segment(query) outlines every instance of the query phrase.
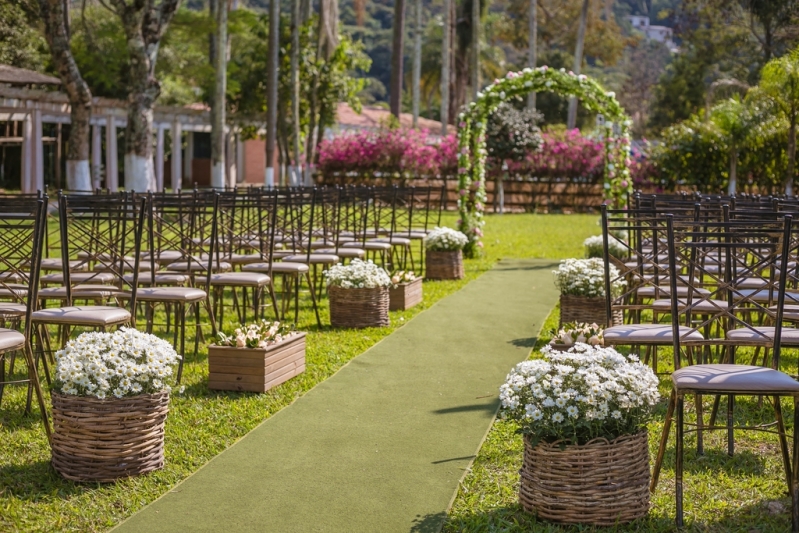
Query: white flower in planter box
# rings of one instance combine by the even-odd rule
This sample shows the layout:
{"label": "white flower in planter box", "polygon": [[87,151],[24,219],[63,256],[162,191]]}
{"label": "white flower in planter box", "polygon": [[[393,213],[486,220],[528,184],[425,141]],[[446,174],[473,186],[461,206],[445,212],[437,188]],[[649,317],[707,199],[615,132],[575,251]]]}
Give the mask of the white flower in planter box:
{"label": "white flower in planter box", "polygon": [[[558,269],[553,271],[555,278],[555,283],[562,295],[570,295],[592,297],[605,297],[604,272],[604,261],[598,257],[590,259],[568,259],[561,261]],[[616,279],[619,274],[618,269],[613,265],[609,265],[610,277],[613,281],[611,291],[614,295],[619,293],[625,285],[625,281]]]}
{"label": "white flower in planter box", "polygon": [[425,237],[425,246],[428,251],[453,251],[462,250],[468,243],[468,237],[461,232],[447,227],[436,227]]}
{"label": "white flower in planter box", "polygon": [[343,265],[340,263],[323,272],[327,280],[327,285],[343,288],[343,289],[388,287],[392,285],[392,280],[386,270],[376,265],[371,261],[363,261],[359,259],[355,259],[348,265]]}

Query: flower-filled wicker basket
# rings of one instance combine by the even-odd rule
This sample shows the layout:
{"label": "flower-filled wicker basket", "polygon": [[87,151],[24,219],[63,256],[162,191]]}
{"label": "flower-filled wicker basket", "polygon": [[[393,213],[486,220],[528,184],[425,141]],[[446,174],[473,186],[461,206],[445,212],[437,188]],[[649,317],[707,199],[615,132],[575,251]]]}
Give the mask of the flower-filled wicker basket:
{"label": "flower-filled wicker basket", "polygon": [[84,482],[111,482],[119,478],[139,475],[163,468],[164,464],[164,431],[169,402],[169,392],[164,391],[154,394],[145,394],[120,398],[98,398],[52,393],[53,418],[52,465],[66,479]]}
{"label": "flower-filled wicker basket", "polygon": [[562,448],[560,443],[542,443],[532,446],[529,436],[525,436],[523,465],[520,471],[521,480],[519,492],[520,502],[525,511],[536,514],[539,518],[562,523],[612,526],[633,521],[646,515],[649,509],[650,500],[649,485],[650,477],[648,435],[645,430],[633,435],[625,435],[610,441],[602,438],[595,439],[584,445],[566,445]]}
{"label": "flower-filled wicker basket", "polygon": [[606,301],[604,297],[592,297],[562,294],[560,296],[560,323],[561,325],[573,322],[596,323],[607,327],[623,324],[623,313],[619,308],[612,311],[612,324],[607,324]]}
{"label": "flower-filled wicker basket", "polygon": [[436,227],[425,237],[425,278],[432,280],[451,280],[462,279],[464,275],[463,255],[462,251],[469,241],[464,233],[445,227]]}
{"label": "flower-filled wicker basket", "polygon": [[[557,270],[553,271],[556,285],[560,290],[560,324],[575,323],[595,323],[606,327],[623,324],[623,315],[621,310],[614,310],[612,317],[612,324],[608,324],[606,306],[604,268],[603,259],[597,258],[587,259],[568,259],[561,262]],[[625,282],[616,280],[611,287],[611,292],[615,294],[621,291]],[[618,276],[618,271],[614,265],[610,265],[610,277],[615,280]]]}
{"label": "flower-filled wicker basket", "polygon": [[335,327],[350,328],[382,327],[390,325],[389,312],[389,289],[385,287],[345,289],[335,286],[329,287],[330,317],[331,325]]}

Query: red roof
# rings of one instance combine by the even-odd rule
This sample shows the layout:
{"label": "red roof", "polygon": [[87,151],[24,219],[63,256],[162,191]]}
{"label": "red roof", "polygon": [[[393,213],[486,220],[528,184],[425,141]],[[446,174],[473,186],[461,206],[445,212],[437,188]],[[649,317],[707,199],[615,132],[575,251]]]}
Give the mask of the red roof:
{"label": "red roof", "polygon": [[0,83],[15,85],[31,85],[36,84],[61,85],[61,79],[42,74],[38,72],[26,69],[9,66],[10,65],[0,64]]}
{"label": "red roof", "polygon": [[[346,128],[367,129],[379,129],[388,119],[391,113],[388,110],[372,106],[363,106],[361,114],[356,113],[347,103],[338,103],[337,111],[338,123],[341,126]],[[427,129],[432,135],[440,135],[442,122],[419,117],[418,122],[419,129]],[[400,126],[407,128],[412,128],[412,114],[406,113],[401,113],[400,118]],[[453,125],[448,125],[448,132],[455,133],[456,129]]]}

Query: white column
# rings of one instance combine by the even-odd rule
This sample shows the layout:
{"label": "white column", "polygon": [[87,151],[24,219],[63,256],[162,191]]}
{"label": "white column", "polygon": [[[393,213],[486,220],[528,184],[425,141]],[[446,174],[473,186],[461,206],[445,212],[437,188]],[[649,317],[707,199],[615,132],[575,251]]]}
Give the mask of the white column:
{"label": "white column", "polygon": [[157,124],[156,143],[155,166],[156,191],[163,192],[164,184],[164,128]]}
{"label": "white column", "polygon": [[101,187],[101,164],[102,148],[101,127],[98,123],[92,126],[92,139],[91,162],[92,188],[96,190]]}
{"label": "white column", "polygon": [[176,192],[182,188],[182,145],[181,141],[182,131],[182,127],[179,121],[173,122],[171,131],[172,135],[171,185],[172,191]]}
{"label": "white column", "polygon": [[44,171],[42,133],[42,116],[40,110],[34,109],[32,114],[33,124],[33,138],[32,155],[34,160],[33,165],[34,170],[33,177],[34,191],[39,190],[44,191]]}
{"label": "white column", "polygon": [[188,183],[193,183],[193,178],[192,165],[194,150],[194,131],[187,131],[187,141],[184,162],[183,169],[184,167],[184,175]]}
{"label": "white column", "polygon": [[115,118],[110,114],[106,119],[106,181],[105,185],[108,190],[112,192],[116,192],[119,186],[118,175],[118,161],[117,140]]}
{"label": "white column", "polygon": [[235,187],[237,181],[237,172],[236,141],[237,135],[233,130],[228,130],[226,137],[226,155],[225,159],[226,165],[226,182],[229,187]]}
{"label": "white column", "polygon": [[235,145],[236,147],[236,183],[244,183],[246,180],[246,172],[245,163],[244,144],[241,139],[241,135],[240,133],[236,135]]}
{"label": "white column", "polygon": [[33,134],[33,124],[30,113],[24,117],[22,132],[23,134],[21,165],[21,175],[20,184],[22,193],[31,193],[36,192],[32,180],[33,171],[32,166],[33,156],[32,158]]}

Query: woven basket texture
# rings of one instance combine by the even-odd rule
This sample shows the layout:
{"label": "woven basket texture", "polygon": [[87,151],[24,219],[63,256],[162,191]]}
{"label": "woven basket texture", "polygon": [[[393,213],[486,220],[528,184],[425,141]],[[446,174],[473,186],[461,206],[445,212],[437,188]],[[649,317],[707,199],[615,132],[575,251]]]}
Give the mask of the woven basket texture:
{"label": "woven basket texture", "polygon": [[331,325],[335,327],[352,328],[380,327],[389,325],[389,291],[388,287],[349,289],[345,289],[331,285],[328,289],[330,308],[330,315]]}
{"label": "woven basket texture", "polygon": [[590,324],[595,323],[601,326],[609,327],[613,325],[619,325],[623,324],[623,312],[619,309],[613,311],[613,324],[607,324],[606,301],[604,297],[592,297],[569,295],[561,295],[560,296],[560,325],[571,323],[586,323]]}
{"label": "woven basket texture", "polygon": [[160,469],[164,466],[164,427],[168,411],[169,393],[146,394],[129,397],[105,399],[60,394],[54,392],[52,396],[53,414],[52,465],[64,478],[77,481],[111,482],[119,478],[133,476]]}
{"label": "woven basket texture", "polygon": [[596,439],[584,445],[568,445],[562,450],[558,443],[550,444],[540,443],[533,448],[528,437],[524,438],[525,446],[519,495],[521,504],[525,511],[536,514],[540,518],[561,523],[609,526],[630,522],[647,515],[650,503],[649,483],[650,479],[648,439],[647,432],[643,431],[635,435],[623,436],[611,441]]}
{"label": "woven basket texture", "polygon": [[443,280],[462,279],[464,276],[463,255],[461,250],[455,251],[427,251],[425,255],[425,275],[426,279],[437,280]]}

